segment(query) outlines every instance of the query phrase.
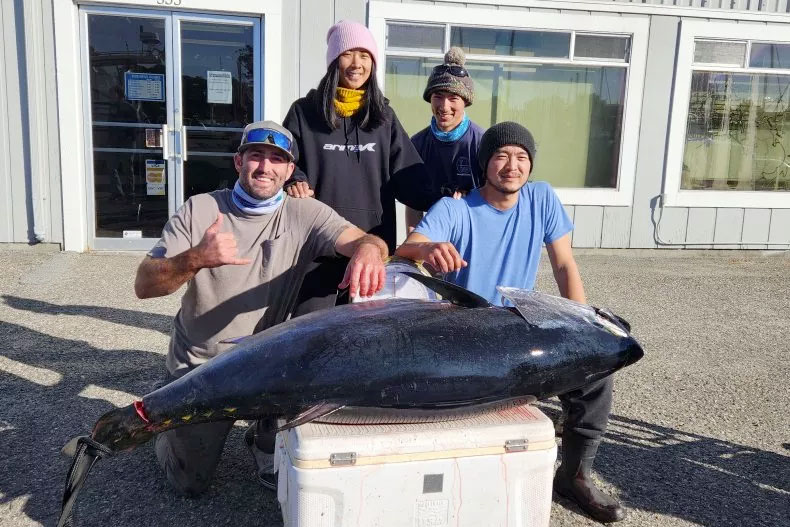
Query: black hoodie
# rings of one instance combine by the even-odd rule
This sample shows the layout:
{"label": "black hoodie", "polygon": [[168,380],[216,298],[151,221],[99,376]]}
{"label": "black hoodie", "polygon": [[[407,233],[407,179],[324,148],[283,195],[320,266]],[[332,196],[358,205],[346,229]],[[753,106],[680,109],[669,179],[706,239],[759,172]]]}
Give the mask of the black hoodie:
{"label": "black hoodie", "polygon": [[356,226],[384,239],[392,252],[395,248],[396,229],[395,198],[414,209],[425,211],[439,198],[432,193],[422,160],[391,108],[386,105],[386,122],[369,131],[359,127],[354,117],[340,118],[338,128],[331,130],[326,123],[321,110],[321,98],[317,90],[311,90],[307,96],[294,101],[282,124],[293,133],[296,145],[295,151],[298,169],[285,186],[297,181],[307,181],[315,193],[315,198],[328,205]]}

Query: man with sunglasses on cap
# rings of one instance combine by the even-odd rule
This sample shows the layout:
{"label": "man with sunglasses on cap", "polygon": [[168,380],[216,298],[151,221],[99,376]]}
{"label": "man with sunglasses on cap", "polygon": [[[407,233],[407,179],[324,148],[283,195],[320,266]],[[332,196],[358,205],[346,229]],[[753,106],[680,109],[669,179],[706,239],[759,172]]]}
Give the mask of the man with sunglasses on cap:
{"label": "man with sunglasses on cap", "polygon": [[[545,244],[556,282],[562,296],[581,303],[586,303],[584,288],[571,248],[570,233],[574,227],[556,194],[547,182],[528,182],[535,161],[536,147],[532,134],[514,121],[493,125],[482,137],[479,153],[480,168],[486,171],[483,188],[471,190],[463,199],[442,199],[434,205],[397,251],[395,255],[429,263],[434,269],[447,273],[447,279],[483,296],[495,305],[503,305],[503,300],[496,290],[497,285],[529,289],[534,287],[541,254],[541,244]],[[562,463],[555,475],[554,488],[558,493],[573,500],[594,519],[603,522],[615,522],[625,518],[625,510],[617,501],[597,488],[591,476],[591,467],[607,425],[612,399],[612,376],[559,396],[567,415],[562,434]]]}
{"label": "man with sunglasses on cap", "polygon": [[[445,54],[444,63],[433,68],[423,94],[424,100],[430,104],[432,115],[430,125],[413,136],[411,140],[423,160],[435,195],[451,196],[457,198],[474,188],[482,186],[482,171],[478,162],[478,150],[484,130],[469,119],[464,109],[472,104],[474,97],[474,84],[465,67],[465,54],[461,48],[453,47]],[[407,208],[407,227],[411,230],[422,216],[421,212]]]}
{"label": "man with sunglasses on cap", "polygon": [[[338,253],[351,258],[339,288],[349,287],[350,296],[369,296],[380,290],[385,280],[383,261],[389,253],[384,241],[357,228],[320,201],[290,198],[281,188],[294,171],[293,137],[288,130],[271,121],[261,121],[246,126],[233,163],[239,177],[234,187],[191,197],[166,224],[161,238],[139,266],[134,290],[140,299],[168,295],[187,284],[173,327],[166,362],[169,382],[234,346],[228,340],[258,332],[288,319],[296,303],[298,291],[309,263],[319,256],[333,256]],[[202,493],[210,483],[233,422],[217,422],[179,428],[157,435],[155,447],[156,455],[170,482],[180,493],[192,496]],[[255,458],[260,481],[271,490],[275,487],[273,458],[274,446],[273,422],[260,421],[246,432],[245,439]]]}

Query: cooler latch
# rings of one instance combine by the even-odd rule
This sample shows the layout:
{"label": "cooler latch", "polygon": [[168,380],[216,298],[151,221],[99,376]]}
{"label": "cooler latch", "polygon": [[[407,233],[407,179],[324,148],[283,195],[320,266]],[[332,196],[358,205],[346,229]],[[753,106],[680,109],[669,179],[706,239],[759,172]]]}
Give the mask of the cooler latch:
{"label": "cooler latch", "polygon": [[522,452],[527,450],[529,442],[528,439],[516,439],[505,441],[505,451],[509,453],[510,452]]}
{"label": "cooler latch", "polygon": [[355,452],[346,452],[344,453],[335,453],[331,454],[329,459],[330,465],[335,466],[354,465],[356,462],[356,458],[357,456]]}

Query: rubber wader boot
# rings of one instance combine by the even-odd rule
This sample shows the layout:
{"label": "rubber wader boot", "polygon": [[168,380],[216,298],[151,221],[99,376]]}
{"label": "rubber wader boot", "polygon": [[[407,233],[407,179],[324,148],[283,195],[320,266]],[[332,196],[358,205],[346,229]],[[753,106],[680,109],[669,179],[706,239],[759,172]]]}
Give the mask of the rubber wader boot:
{"label": "rubber wader boot", "polygon": [[617,500],[602,492],[595,484],[591,475],[591,469],[600,441],[576,437],[570,438],[568,434],[564,434],[562,445],[562,462],[555,475],[553,486],[555,491],[562,496],[573,500],[590,516],[597,521],[605,523],[615,522],[623,520],[626,515],[626,510]]}
{"label": "rubber wader boot", "polygon": [[260,425],[257,422],[248,428],[244,435],[244,440],[253,457],[256,465],[256,473],[258,481],[265,489],[276,492],[277,488],[277,472],[274,462],[274,442],[267,436],[270,434],[260,434],[264,437],[260,437],[257,432]]}

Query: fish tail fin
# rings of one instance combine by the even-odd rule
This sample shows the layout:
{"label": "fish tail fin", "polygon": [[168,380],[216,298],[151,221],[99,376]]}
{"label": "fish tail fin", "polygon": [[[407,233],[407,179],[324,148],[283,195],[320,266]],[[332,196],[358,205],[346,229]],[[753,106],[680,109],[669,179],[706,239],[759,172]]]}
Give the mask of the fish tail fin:
{"label": "fish tail fin", "polygon": [[114,452],[131,450],[151,439],[155,433],[150,428],[142,407],[142,403],[138,402],[128,406],[112,410],[101,416],[94,426],[91,437],[95,441],[105,446]]}
{"label": "fish tail fin", "polygon": [[71,527],[73,507],[79,492],[82,488],[89,472],[98,459],[111,456],[121,450],[130,450],[147,441],[154,435],[148,428],[148,423],[142,408],[142,402],[106,412],[96,423],[90,436],[80,436],[73,439],[64,446],[63,453],[73,458],[67,477],[62,503],[61,515],[57,524],[58,527]]}

